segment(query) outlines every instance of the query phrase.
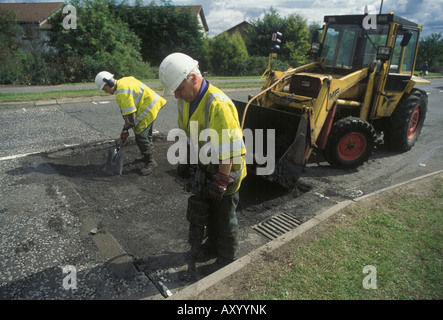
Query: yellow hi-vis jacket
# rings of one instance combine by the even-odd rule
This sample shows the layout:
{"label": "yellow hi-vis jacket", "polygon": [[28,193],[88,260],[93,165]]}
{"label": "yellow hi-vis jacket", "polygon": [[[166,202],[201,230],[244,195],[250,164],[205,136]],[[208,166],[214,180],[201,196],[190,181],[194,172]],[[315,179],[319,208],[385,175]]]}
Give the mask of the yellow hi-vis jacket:
{"label": "yellow hi-vis jacket", "polygon": [[[232,158],[233,164],[230,175],[234,182],[228,186],[226,193],[228,195],[235,193],[240,188],[241,182],[246,175],[246,169],[245,156],[246,150],[236,108],[232,101],[219,89],[210,84],[209,87],[192,115],[189,117],[190,104],[181,99],[178,100],[178,124],[179,128],[185,131],[188,138],[188,144],[190,148],[198,146],[199,151],[204,145],[207,149],[208,143],[211,147],[211,149],[217,156],[219,161],[228,161]],[[208,165],[208,171],[214,175],[218,169],[218,162],[212,160]],[[198,126],[197,134],[192,130]]]}
{"label": "yellow hi-vis jacket", "polygon": [[134,113],[135,113],[135,124],[134,128],[135,134],[139,134],[145,130],[156,118],[159,111],[166,103],[166,100],[160,96],[147,86],[133,77],[125,77],[117,80],[116,99],[117,104],[120,106],[122,117]]}

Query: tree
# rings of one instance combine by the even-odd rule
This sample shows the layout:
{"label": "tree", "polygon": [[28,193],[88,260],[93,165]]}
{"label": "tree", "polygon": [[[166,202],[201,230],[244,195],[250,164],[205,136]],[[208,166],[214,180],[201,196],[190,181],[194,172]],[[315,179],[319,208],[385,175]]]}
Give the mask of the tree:
{"label": "tree", "polygon": [[441,33],[433,33],[432,35],[425,38],[421,39],[419,43],[418,60],[416,70],[420,69],[423,64],[424,64],[426,60],[431,68],[436,66],[443,55],[443,38]]}
{"label": "tree", "polygon": [[285,43],[283,47],[285,56],[289,57],[289,62],[295,67],[308,63],[308,54],[310,47],[310,32],[308,26],[307,21],[302,15],[298,14],[293,14],[288,17],[287,21],[287,25],[285,33]]}
{"label": "tree", "polygon": [[80,81],[91,81],[99,71],[107,70],[119,77],[130,75],[136,76],[145,76],[149,70],[149,66],[143,63],[140,51],[140,40],[135,33],[131,31],[126,23],[122,22],[120,18],[116,17],[111,10],[114,5],[113,1],[103,0],[71,0],[71,4],[76,8],[77,20],[77,29],[64,29],[63,24],[64,14],[60,11],[51,18],[50,43],[57,51],[57,57],[53,63],[63,64],[63,80]]}
{"label": "tree", "polygon": [[310,46],[311,34],[307,21],[301,14],[296,13],[292,14],[285,18],[281,17],[276,10],[271,7],[269,11],[265,11],[264,17],[251,22],[253,27],[248,29],[246,33],[246,43],[249,55],[268,56],[270,52],[271,44],[271,35],[275,32],[279,31],[283,34],[281,48],[278,52],[278,59],[293,66],[296,66],[307,63],[309,59],[308,55]]}
{"label": "tree", "polygon": [[238,32],[237,32],[230,36],[226,33],[223,33],[211,40],[210,47],[210,61],[212,68],[211,70],[218,75],[227,76],[238,75],[239,69],[238,71],[239,64],[248,58],[248,53],[243,39]]}
{"label": "tree", "polygon": [[0,44],[1,42],[0,51],[0,83],[5,84],[15,84],[22,83],[25,79],[25,77],[21,61],[23,55],[20,49],[20,38],[22,33],[22,29],[18,24],[16,18],[16,14],[12,12],[0,9]]}
{"label": "tree", "polygon": [[281,18],[277,11],[271,7],[268,12],[265,10],[263,19],[256,19],[255,21],[251,21],[252,28],[248,28],[246,32],[246,44],[249,55],[268,56],[270,51],[271,41],[271,34],[277,31],[284,33],[286,30],[286,22],[284,18]]}
{"label": "tree", "polygon": [[116,15],[126,22],[129,26],[141,40],[141,51],[144,61],[148,61],[154,65],[159,65],[166,55],[179,51],[187,54],[198,60],[202,58],[201,54],[204,43],[204,32],[201,28],[197,18],[191,11],[185,8],[178,8],[167,1],[161,1],[159,5],[153,0],[148,7],[144,6],[142,2],[138,0],[134,6],[130,6],[125,2],[121,3],[116,9]]}

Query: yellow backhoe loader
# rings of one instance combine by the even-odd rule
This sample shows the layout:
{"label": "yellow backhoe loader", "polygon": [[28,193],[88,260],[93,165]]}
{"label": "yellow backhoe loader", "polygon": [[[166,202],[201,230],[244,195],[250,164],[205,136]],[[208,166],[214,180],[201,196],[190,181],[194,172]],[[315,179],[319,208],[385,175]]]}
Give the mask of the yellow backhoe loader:
{"label": "yellow backhoe loader", "polygon": [[[415,23],[389,13],[390,14],[363,15],[325,16],[323,28],[315,32],[311,46],[314,62],[282,72],[271,69],[277,54],[271,51],[265,84],[259,94],[248,98],[248,103],[235,101],[243,127],[254,133],[261,128],[264,135],[263,141],[267,141],[266,133],[275,135],[275,149],[263,150],[270,156],[275,156],[275,168],[271,174],[262,176],[287,188],[293,188],[300,177],[303,168],[313,151],[321,151],[331,166],[344,169],[355,168],[366,162],[382,140],[392,150],[407,152],[415,143],[421,131],[427,110],[427,94],[422,90],[413,87],[417,84],[430,84],[427,80],[414,76],[414,71],[421,26]],[[256,161],[256,150],[250,147],[249,172],[254,173],[263,165]],[[273,41],[279,41],[277,32],[273,37]]]}

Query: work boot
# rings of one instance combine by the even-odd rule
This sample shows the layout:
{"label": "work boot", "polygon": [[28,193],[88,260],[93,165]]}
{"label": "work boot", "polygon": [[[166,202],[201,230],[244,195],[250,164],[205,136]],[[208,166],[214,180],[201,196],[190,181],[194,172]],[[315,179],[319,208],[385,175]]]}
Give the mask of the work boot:
{"label": "work boot", "polygon": [[203,276],[206,276],[215,272],[231,263],[235,261],[235,260],[228,259],[216,258],[218,259],[214,262],[210,264],[203,265],[198,268],[198,272]]}
{"label": "work boot", "polygon": [[144,155],[143,162],[145,163],[144,167],[140,169],[140,174],[143,175],[149,175],[154,169],[157,165],[156,161],[155,161],[153,156],[153,152],[152,151],[149,153]]}
{"label": "work boot", "polygon": [[213,259],[217,257],[217,250],[215,246],[207,241],[205,243],[201,245],[197,253],[197,262],[204,262]]}

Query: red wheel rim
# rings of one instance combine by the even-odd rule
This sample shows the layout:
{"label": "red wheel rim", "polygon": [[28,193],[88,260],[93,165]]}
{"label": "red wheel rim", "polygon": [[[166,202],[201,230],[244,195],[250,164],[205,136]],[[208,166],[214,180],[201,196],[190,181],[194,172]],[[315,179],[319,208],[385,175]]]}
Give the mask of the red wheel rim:
{"label": "red wheel rim", "polygon": [[422,107],[421,105],[417,105],[417,106],[414,110],[411,116],[411,118],[409,122],[408,131],[408,139],[410,140],[414,138],[417,133],[419,127],[421,111]]}
{"label": "red wheel rim", "polygon": [[352,132],[347,134],[341,138],[338,144],[338,154],[340,158],[346,161],[352,161],[357,159],[365,152],[366,148],[366,139],[364,135],[360,133],[356,132]]}

